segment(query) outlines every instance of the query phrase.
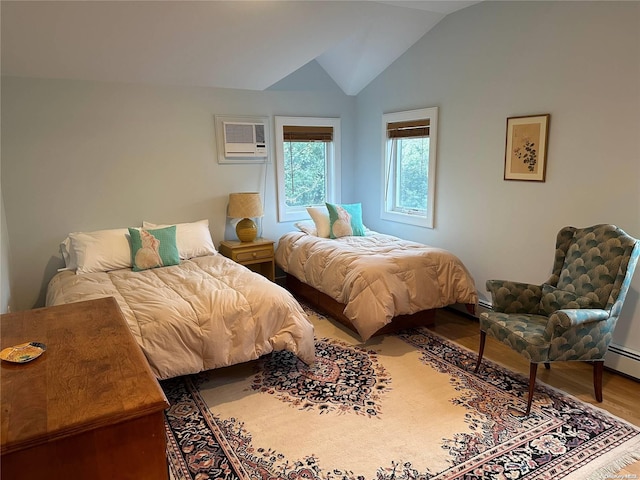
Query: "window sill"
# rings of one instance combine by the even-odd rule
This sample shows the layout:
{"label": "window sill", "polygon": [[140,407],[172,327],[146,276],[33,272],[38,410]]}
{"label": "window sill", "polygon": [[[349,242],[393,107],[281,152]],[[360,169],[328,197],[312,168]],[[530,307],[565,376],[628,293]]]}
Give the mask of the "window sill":
{"label": "window sill", "polygon": [[433,228],[433,220],[429,217],[413,215],[404,213],[384,211],[381,214],[381,219],[395,222],[400,223],[428,228]]}

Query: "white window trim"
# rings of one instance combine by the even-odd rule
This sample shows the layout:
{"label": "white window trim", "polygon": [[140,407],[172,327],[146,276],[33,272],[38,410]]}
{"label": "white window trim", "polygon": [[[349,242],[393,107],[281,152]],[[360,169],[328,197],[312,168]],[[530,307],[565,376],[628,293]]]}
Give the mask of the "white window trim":
{"label": "white window trim", "polygon": [[[381,219],[428,228],[434,228],[435,182],[437,151],[438,107],[433,107],[400,112],[382,114],[382,145],[383,165],[381,196]],[[430,133],[428,181],[428,199],[426,215],[413,214],[397,212],[390,209],[387,194],[390,168],[389,163],[391,158],[387,146],[387,123],[415,120],[430,118]]]}
{"label": "white window trim", "polygon": [[333,127],[332,151],[328,155],[327,176],[326,180],[327,190],[327,202],[334,203],[340,203],[341,182],[340,178],[341,166],[341,139],[340,118],[304,117],[275,116],[275,133],[277,188],[278,208],[278,222],[291,222],[310,218],[305,207],[287,207],[285,199],[285,182],[283,129],[284,125],[317,126],[328,126]]}

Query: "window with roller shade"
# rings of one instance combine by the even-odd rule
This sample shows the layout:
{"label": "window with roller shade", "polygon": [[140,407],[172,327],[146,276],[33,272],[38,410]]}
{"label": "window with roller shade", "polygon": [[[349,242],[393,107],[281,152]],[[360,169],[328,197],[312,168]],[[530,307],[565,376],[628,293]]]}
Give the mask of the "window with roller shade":
{"label": "window with roller shade", "polygon": [[383,192],[381,218],[392,221],[433,228],[433,218],[435,190],[436,143],[437,123],[437,107],[424,109],[383,114],[383,144],[384,159]]}
{"label": "window with roller shade", "polygon": [[340,118],[286,117],[275,116],[277,141],[276,151],[278,186],[278,213],[279,221],[292,221],[307,218],[306,206],[324,206],[325,202],[338,202],[339,182],[338,175],[340,160]]}

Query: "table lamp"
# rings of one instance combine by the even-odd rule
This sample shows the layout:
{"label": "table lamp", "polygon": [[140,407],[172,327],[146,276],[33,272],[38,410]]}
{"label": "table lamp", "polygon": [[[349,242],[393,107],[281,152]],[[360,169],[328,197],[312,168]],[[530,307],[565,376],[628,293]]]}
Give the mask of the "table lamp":
{"label": "table lamp", "polygon": [[256,238],[257,232],[257,225],[251,218],[263,216],[263,209],[260,194],[256,192],[246,192],[242,193],[231,193],[229,196],[228,217],[233,218],[241,218],[236,227],[236,233],[240,242],[251,242]]}

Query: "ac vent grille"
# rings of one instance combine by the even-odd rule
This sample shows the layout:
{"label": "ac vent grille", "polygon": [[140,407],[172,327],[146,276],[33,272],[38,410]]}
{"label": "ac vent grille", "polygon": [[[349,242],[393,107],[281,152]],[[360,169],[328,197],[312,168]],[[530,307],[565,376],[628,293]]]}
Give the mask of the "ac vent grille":
{"label": "ac vent grille", "polygon": [[266,139],[265,132],[265,125],[261,123],[225,122],[223,124],[225,157],[242,157],[246,158],[261,157],[267,157]]}

